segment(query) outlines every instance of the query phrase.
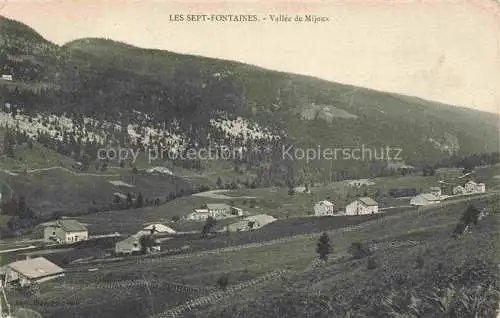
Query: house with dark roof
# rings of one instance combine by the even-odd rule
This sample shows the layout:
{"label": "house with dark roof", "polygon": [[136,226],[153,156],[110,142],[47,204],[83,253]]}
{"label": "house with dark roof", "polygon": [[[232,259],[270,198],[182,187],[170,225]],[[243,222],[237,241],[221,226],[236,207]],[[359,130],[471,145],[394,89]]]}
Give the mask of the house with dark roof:
{"label": "house with dark roof", "polygon": [[44,229],[44,240],[48,242],[56,242],[62,244],[70,244],[81,241],[84,241],[88,239],[88,230],[86,226],[75,220],[66,219],[62,219],[51,223],[47,225]]}
{"label": "house with dark roof", "polygon": [[354,201],[348,204],[345,209],[345,215],[359,215],[374,214],[379,212],[378,207],[378,203],[372,199],[368,197],[359,197]]}
{"label": "house with dark roof", "polygon": [[[127,254],[132,255],[143,251],[142,243],[145,241],[140,239],[143,237],[148,235],[138,233],[116,243],[115,246],[115,254],[122,255]],[[160,248],[159,241],[152,237],[150,243],[149,241],[150,246],[144,246],[147,253],[155,252],[159,252]]]}
{"label": "house with dark roof", "polygon": [[28,286],[34,283],[40,283],[55,278],[64,276],[64,270],[58,266],[43,257],[36,257],[38,258],[29,259],[13,262],[5,266],[5,282],[8,284],[18,284],[21,286]]}

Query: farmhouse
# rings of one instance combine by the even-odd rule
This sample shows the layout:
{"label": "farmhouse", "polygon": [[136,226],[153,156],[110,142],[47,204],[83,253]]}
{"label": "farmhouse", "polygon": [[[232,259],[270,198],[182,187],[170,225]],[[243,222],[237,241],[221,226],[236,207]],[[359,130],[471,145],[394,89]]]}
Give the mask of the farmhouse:
{"label": "farmhouse", "polygon": [[263,214],[258,215],[250,216],[242,220],[229,225],[224,227],[224,231],[236,232],[254,230],[262,227],[276,221],[276,218],[269,215]]}
{"label": "farmhouse", "polygon": [[44,240],[50,242],[57,242],[61,244],[69,244],[81,241],[88,240],[88,230],[84,225],[79,222],[75,220],[63,219],[64,220],[59,220],[45,227],[44,232]]}
{"label": "farmhouse", "polygon": [[213,204],[205,204],[203,208],[197,209],[193,212],[187,215],[185,219],[192,220],[206,220],[209,216],[218,219],[224,218],[232,216],[241,216],[244,214],[242,209],[225,204],[220,204],[217,203]]}
{"label": "farmhouse", "polygon": [[467,181],[469,182],[465,183],[465,189],[467,193],[482,193],[486,192],[486,188],[484,183],[477,183],[473,181]]}
{"label": "farmhouse", "polygon": [[243,216],[244,213],[243,209],[235,207],[231,207],[231,215],[242,216]]}
{"label": "farmhouse", "polygon": [[346,206],[345,211],[345,215],[360,215],[373,214],[378,213],[378,203],[372,199],[368,197],[360,197]]}
{"label": "farmhouse", "polygon": [[2,80],[12,81],[13,80],[13,76],[9,74],[3,74],[2,76]]}
{"label": "farmhouse", "polygon": [[[132,254],[137,253],[142,251],[141,238],[144,235],[136,234],[116,243],[115,246],[115,254]],[[154,245],[147,248],[147,252],[160,251],[160,247],[157,240]]]}
{"label": "farmhouse", "polygon": [[421,206],[426,205],[439,203],[440,199],[433,194],[431,193],[423,193],[414,197],[410,200],[410,205],[417,206]]}
{"label": "farmhouse", "polygon": [[151,224],[147,226],[136,234],[141,235],[146,235],[165,234],[174,234],[177,232],[176,231],[169,227],[165,225],[158,223],[154,223],[156,224]]}
{"label": "farmhouse", "polygon": [[437,197],[438,198],[440,198],[442,194],[442,191],[440,187],[431,187],[430,189],[430,193]]}
{"label": "farmhouse", "polygon": [[188,220],[205,220],[208,218],[209,214],[208,209],[195,209],[195,211],[187,215],[186,218]]}
{"label": "farmhouse", "polygon": [[217,204],[206,204],[206,208],[208,209],[209,215],[215,218],[218,218],[226,216],[230,214],[231,212],[231,206],[230,206],[226,204],[221,204],[215,203]]}
{"label": "farmhouse", "polygon": [[55,278],[64,276],[64,270],[43,257],[38,257],[36,258],[13,262],[5,266],[5,283],[18,284],[23,287],[28,286],[34,283],[40,283]]}
{"label": "farmhouse", "polygon": [[334,213],[334,204],[329,201],[325,200],[317,202],[314,206],[314,215],[317,216],[322,216],[333,215]]}

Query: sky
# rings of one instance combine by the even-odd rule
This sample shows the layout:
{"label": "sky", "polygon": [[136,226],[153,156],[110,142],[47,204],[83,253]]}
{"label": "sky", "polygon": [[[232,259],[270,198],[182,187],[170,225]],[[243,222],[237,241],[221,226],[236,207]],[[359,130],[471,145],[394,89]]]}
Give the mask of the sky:
{"label": "sky", "polygon": [[[47,39],[60,45],[75,39],[89,37],[105,37],[137,46],[239,61],[277,70],[315,76],[332,81],[399,93],[500,114],[500,4],[494,0],[356,0],[336,1],[305,0],[301,2],[267,0],[257,1],[242,0],[236,1],[186,0],[182,1],[154,0],[0,0],[0,14],[27,24]],[[259,18],[268,17],[267,21],[251,22],[170,22],[170,14],[258,14]],[[330,21],[321,23],[293,22],[271,23],[269,14],[286,14],[290,16],[309,14],[328,17]]]}

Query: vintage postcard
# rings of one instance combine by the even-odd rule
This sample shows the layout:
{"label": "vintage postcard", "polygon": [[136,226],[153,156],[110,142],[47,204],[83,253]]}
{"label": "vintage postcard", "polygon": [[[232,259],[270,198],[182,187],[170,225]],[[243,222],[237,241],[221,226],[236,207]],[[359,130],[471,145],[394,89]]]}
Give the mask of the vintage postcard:
{"label": "vintage postcard", "polygon": [[0,0],[0,318],[155,318],[166,317],[233,318],[377,317],[416,318],[500,318],[500,2],[491,0],[233,0]]}

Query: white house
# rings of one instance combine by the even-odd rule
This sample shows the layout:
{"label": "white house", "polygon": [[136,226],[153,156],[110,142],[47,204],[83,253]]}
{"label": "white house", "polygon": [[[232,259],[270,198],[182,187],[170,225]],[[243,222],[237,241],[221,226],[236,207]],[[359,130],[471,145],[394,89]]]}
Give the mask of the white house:
{"label": "white house", "polygon": [[6,283],[17,283],[21,286],[28,286],[34,283],[40,283],[55,278],[64,276],[64,270],[55,264],[42,257],[38,257],[36,258],[13,262],[7,265],[4,270]]}
{"label": "white house", "polygon": [[176,231],[169,227],[165,225],[158,223],[154,223],[156,224],[151,224],[147,226],[136,234],[141,235],[146,235],[165,234],[174,234],[177,232]]}
{"label": "white house", "polygon": [[372,199],[368,197],[360,197],[346,206],[345,211],[345,215],[360,215],[373,214],[378,213],[378,203]]}
{"label": "white house", "polygon": [[426,205],[439,203],[440,199],[431,193],[423,193],[413,197],[410,201],[410,205],[417,206],[421,206]]}
{"label": "white house", "polygon": [[9,74],[3,74],[2,76],[2,80],[12,81],[13,80],[13,76]]}
{"label": "white house", "polygon": [[465,189],[467,193],[482,193],[486,192],[486,188],[484,183],[477,183],[473,181],[467,181],[469,182],[465,183]]}
{"label": "white house", "polygon": [[243,209],[236,207],[231,207],[231,215],[242,216],[244,215],[244,213]]}
{"label": "white house", "polygon": [[218,219],[224,218],[232,216],[243,216],[243,210],[239,208],[233,207],[227,204],[221,203],[223,204],[217,203],[211,203],[205,205],[206,207],[198,209],[191,213],[186,216],[186,219],[191,220],[206,220],[209,216]]}
{"label": "white house", "polygon": [[88,239],[88,230],[84,225],[79,222],[75,220],[63,219],[52,223],[44,228],[44,240],[48,242],[57,242],[63,244],[69,244],[81,241],[84,241]]}
{"label": "white house", "polygon": [[322,216],[333,215],[334,213],[334,204],[329,201],[325,200],[317,202],[314,206],[314,215],[317,216]]}
{"label": "white house", "polygon": [[440,187],[431,187],[430,189],[430,193],[437,197],[438,198],[440,198],[442,194],[442,191]]}
{"label": "white house", "polygon": [[483,183],[478,183],[476,189],[478,193],[485,193],[486,191],[486,185]]}
{"label": "white house", "polygon": [[276,219],[272,216],[264,214],[256,215],[247,217],[242,220],[229,225],[224,227],[224,231],[229,231],[233,232],[244,231],[254,230],[262,227],[276,221]]}
{"label": "white house", "polygon": [[206,208],[208,209],[209,215],[213,217],[214,218],[220,218],[228,215],[231,214],[231,208],[232,207],[227,204],[221,203],[223,204],[215,203],[213,204],[206,204]]}
{"label": "white house", "polygon": [[201,220],[205,220],[208,218],[209,214],[209,213],[208,209],[195,209],[195,211],[188,214],[186,217],[187,220],[193,220],[197,221]]}

